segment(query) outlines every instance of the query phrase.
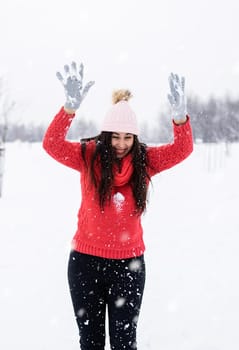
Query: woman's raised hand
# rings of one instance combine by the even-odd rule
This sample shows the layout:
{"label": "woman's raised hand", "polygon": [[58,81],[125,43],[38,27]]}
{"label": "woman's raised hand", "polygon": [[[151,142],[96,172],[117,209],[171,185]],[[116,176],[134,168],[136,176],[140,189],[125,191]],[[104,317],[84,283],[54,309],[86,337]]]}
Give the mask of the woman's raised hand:
{"label": "woman's raised hand", "polygon": [[76,62],[72,62],[70,66],[65,64],[63,76],[60,72],[55,73],[57,77],[63,85],[66,98],[66,101],[64,105],[65,109],[74,111],[78,109],[81,103],[87,94],[89,90],[94,83],[94,81],[89,81],[83,89],[83,75],[84,67],[82,63],[78,67]]}
{"label": "woman's raised hand", "polygon": [[170,90],[171,94],[168,94],[168,98],[171,108],[172,112],[172,116],[175,122],[178,123],[185,122],[187,113],[187,107],[185,91],[185,79],[183,76],[180,80],[179,75],[171,73],[169,77],[169,82]]}

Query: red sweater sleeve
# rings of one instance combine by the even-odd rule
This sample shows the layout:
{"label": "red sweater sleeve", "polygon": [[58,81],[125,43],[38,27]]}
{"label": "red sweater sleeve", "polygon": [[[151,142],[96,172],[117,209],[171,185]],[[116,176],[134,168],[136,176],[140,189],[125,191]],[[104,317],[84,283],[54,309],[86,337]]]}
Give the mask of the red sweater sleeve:
{"label": "red sweater sleeve", "polygon": [[155,147],[148,147],[147,151],[149,166],[149,175],[152,176],[162,171],[170,168],[179,163],[189,156],[193,150],[193,140],[192,131],[190,123],[190,119],[187,115],[187,120],[184,124],[178,125],[173,122],[174,142],[169,144],[164,145]]}
{"label": "red sweater sleeve", "polygon": [[75,115],[69,114],[68,115],[65,111],[63,106],[50,124],[44,136],[43,141],[43,147],[49,155],[53,157],[56,160],[63,164],[76,170],[80,171],[83,163],[81,152],[81,144],[78,142],[71,142],[66,140],[66,135],[68,130]]}

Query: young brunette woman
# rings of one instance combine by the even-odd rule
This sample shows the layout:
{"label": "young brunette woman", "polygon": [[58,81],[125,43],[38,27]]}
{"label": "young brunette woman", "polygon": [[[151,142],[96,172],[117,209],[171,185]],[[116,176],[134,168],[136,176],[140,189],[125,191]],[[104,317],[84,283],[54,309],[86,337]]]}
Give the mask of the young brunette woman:
{"label": "young brunette woman", "polygon": [[89,82],[83,89],[83,66],[72,62],[71,66],[65,65],[63,75],[57,71],[57,76],[63,85],[67,101],[57,114],[46,131],[43,142],[44,149],[56,160],[80,172],[81,204],[78,214],[78,225],[72,241],[72,249],[70,253],[68,269],[68,277],[71,296],[75,315],[79,330],[81,350],[103,350],[105,346],[105,325],[106,305],[108,314],[110,345],[112,350],[137,350],[136,331],[145,282],[145,267],[144,254],[145,248],[141,223],[141,214],[146,210],[147,192],[150,179],[155,175],[177,164],[189,156],[193,149],[193,141],[189,118],[187,114],[184,87],[184,80],[172,73],[169,78],[170,90],[168,97],[172,112],[174,139],[173,143],[151,148],[138,140],[139,131],[136,116],[128,101],[132,94],[127,90],[118,90],[113,95],[113,105],[106,114],[101,127],[101,132],[97,137],[79,142],[66,141],[66,135],[77,110],[88,91],[94,82]]}

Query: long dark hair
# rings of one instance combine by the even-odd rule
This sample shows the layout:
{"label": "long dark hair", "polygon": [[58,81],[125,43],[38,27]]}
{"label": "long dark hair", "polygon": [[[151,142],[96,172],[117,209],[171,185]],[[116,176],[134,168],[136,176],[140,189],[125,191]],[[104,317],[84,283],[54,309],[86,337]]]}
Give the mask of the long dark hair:
{"label": "long dark hair", "polygon": [[[114,176],[113,171],[113,165],[117,160],[114,149],[111,144],[112,132],[106,132],[102,131],[99,135],[92,138],[87,138],[81,139],[82,147],[81,146],[82,156],[86,164],[86,150],[88,142],[94,140],[96,144],[96,147],[89,164],[88,163],[91,180],[98,194],[100,207],[103,209],[107,201],[110,202]],[[147,170],[148,160],[147,162],[146,145],[143,143],[139,142],[138,138],[135,134],[132,148],[130,152],[132,156],[133,169],[133,173],[131,177],[130,182],[135,202],[136,210],[139,214],[145,211],[147,202],[147,193],[148,183],[150,180]],[[95,170],[94,172],[96,162],[99,162],[101,170],[101,175],[100,179],[97,179]]]}

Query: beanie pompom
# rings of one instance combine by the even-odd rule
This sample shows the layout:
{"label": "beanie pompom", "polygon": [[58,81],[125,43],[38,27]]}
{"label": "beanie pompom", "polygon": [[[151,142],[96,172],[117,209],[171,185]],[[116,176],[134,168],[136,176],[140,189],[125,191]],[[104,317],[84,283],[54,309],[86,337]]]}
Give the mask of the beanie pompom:
{"label": "beanie pompom", "polygon": [[127,101],[132,97],[132,93],[128,90],[124,89],[119,89],[121,90],[115,90],[112,94],[112,100],[113,104],[115,104],[121,101]]}

